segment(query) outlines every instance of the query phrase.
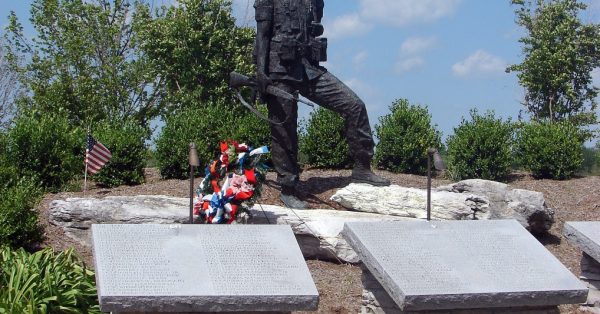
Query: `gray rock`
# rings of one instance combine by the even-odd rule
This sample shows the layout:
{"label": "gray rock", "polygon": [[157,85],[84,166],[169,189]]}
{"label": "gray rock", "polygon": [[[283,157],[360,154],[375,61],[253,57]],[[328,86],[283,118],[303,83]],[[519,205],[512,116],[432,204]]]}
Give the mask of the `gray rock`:
{"label": "gray rock", "polygon": [[172,312],[289,311],[304,310],[317,310],[319,297],[316,287],[289,226],[261,225],[192,225],[120,224],[116,225],[96,224],[92,226],[93,249],[100,307],[103,312],[129,312],[133,311]]}
{"label": "gray rock", "polygon": [[477,309],[434,310],[422,311],[402,311],[368,269],[361,264],[363,270],[361,278],[363,286],[361,309],[360,314],[451,314],[560,314],[559,310],[556,306],[542,307],[525,307],[517,308],[513,307],[503,308]]}
{"label": "gray rock", "polygon": [[518,307],[544,307],[585,302],[589,290],[563,265],[515,220],[496,220],[492,221],[418,221],[367,223],[363,222],[347,223],[343,231],[344,237],[356,251],[367,268],[402,311],[409,311],[503,308]]}
{"label": "gray rock", "polygon": [[65,200],[56,200],[50,203],[49,219],[52,224],[62,227],[67,236],[86,246],[90,246],[90,229],[92,224],[162,224],[183,223],[189,221],[189,199],[164,196],[148,195],[138,196],[111,196],[103,198],[69,198]]}
{"label": "gray rock", "polygon": [[252,208],[253,218],[250,222],[260,224],[267,223],[286,224],[291,226],[297,238],[304,256],[308,258],[316,258],[330,260],[338,259],[343,262],[356,263],[360,260],[355,252],[341,235],[345,222],[354,222],[399,221],[411,220],[403,217],[387,216],[367,213],[344,211],[315,209],[305,210],[290,210],[292,209],[271,205],[263,205]]}
{"label": "gray rock", "polygon": [[509,185],[499,182],[477,179],[471,179],[436,188],[437,191],[444,191],[472,195],[478,195],[489,200],[489,219],[515,219],[531,232],[536,234],[548,232],[554,222],[554,210],[547,207],[545,201],[543,194],[539,192],[520,189],[513,189]]}
{"label": "gray rock", "polygon": [[[187,223],[189,219],[189,199],[163,196],[118,196],[98,199],[94,198],[70,198],[65,200],[55,201],[50,204],[50,222],[63,228],[67,236],[86,246],[90,246],[90,229],[92,224],[134,224],[143,223],[160,224]],[[340,235],[345,222],[362,221],[377,221],[406,220],[406,218],[365,213],[330,210],[296,210],[270,205],[257,205],[251,211],[254,218],[248,222],[254,224],[274,224],[291,225],[305,257],[326,260],[339,260],[344,262],[357,263],[359,258]]]}
{"label": "gray rock", "polygon": [[[356,211],[403,217],[424,219],[427,215],[426,210],[426,190],[411,188],[406,188],[395,185],[384,187],[377,187],[370,185],[353,183],[348,186],[337,191],[330,199],[345,207]],[[433,219],[446,220],[461,220],[477,218],[477,219],[488,219],[488,200],[483,197],[466,193],[462,194],[444,191],[433,191],[431,199],[431,214]]]}
{"label": "gray rock", "polygon": [[[581,269],[581,278],[590,281],[594,281],[600,283],[600,263],[595,259],[583,251],[582,256],[580,263]],[[597,284],[595,287],[596,289],[600,289],[600,284]]]}
{"label": "gray rock", "polygon": [[585,221],[583,222],[566,222],[564,226],[563,234],[570,242],[578,247],[583,251],[580,263],[581,271],[580,279],[584,280],[590,291],[586,305],[580,309],[593,313],[600,313],[600,221]]}
{"label": "gray rock", "polygon": [[565,222],[563,233],[567,239],[597,261],[600,261],[600,221],[587,221],[583,222]]}
{"label": "gray rock", "polygon": [[[533,233],[543,233],[548,231],[554,222],[554,211],[546,206],[543,194],[538,192],[511,188],[506,184],[491,181],[473,179],[460,182],[436,188],[432,192],[432,218],[436,220],[462,220],[515,219]],[[395,185],[387,187],[378,187],[362,184],[351,184],[346,187],[337,191],[332,200],[349,209],[357,211],[412,218],[426,218],[426,190],[411,188],[406,188]]]}

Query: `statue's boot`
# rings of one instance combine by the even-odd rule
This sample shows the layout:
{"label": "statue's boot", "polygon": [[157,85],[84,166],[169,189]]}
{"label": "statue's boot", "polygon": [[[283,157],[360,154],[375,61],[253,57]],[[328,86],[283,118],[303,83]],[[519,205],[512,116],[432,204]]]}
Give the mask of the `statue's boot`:
{"label": "statue's boot", "polygon": [[280,196],[280,200],[283,202],[286,207],[296,209],[308,209],[308,204],[299,198],[300,193],[293,187],[287,187],[283,186]]}
{"label": "statue's boot", "polygon": [[375,186],[389,186],[391,181],[375,174],[372,171],[369,164],[357,164],[353,169],[351,178],[353,183],[364,183],[369,184]]}

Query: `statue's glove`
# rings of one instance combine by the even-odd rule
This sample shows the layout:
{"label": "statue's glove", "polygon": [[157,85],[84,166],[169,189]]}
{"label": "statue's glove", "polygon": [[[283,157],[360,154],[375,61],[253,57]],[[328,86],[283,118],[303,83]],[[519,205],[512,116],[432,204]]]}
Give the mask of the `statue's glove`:
{"label": "statue's glove", "polygon": [[273,82],[266,73],[262,72],[258,72],[256,78],[258,91],[263,95],[266,95],[268,86],[273,84]]}

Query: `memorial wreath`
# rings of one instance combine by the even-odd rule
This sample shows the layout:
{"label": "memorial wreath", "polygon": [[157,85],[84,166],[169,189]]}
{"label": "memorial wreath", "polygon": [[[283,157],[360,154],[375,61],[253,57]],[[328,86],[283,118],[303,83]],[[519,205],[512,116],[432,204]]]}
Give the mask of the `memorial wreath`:
{"label": "memorial wreath", "polygon": [[261,163],[262,156],[270,151],[266,146],[255,149],[243,143],[231,140],[220,143],[220,157],[212,162],[205,168],[205,176],[196,190],[196,197],[194,203],[194,215],[198,216],[202,223],[211,224],[229,224],[237,222],[244,217],[248,218],[252,215],[249,210],[260,195],[262,184],[265,178],[266,166]]}

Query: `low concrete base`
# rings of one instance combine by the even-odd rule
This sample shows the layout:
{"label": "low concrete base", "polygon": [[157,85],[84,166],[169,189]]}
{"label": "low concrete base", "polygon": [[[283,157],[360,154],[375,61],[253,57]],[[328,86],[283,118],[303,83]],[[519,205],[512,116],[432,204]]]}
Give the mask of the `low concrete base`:
{"label": "low concrete base", "polygon": [[401,310],[375,278],[365,266],[361,263],[362,273],[362,278],[363,290],[360,314],[406,314],[410,313],[421,314],[509,314],[560,314],[558,307],[519,308],[501,308],[479,309],[442,310],[436,311],[424,311],[414,312]]}
{"label": "low concrete base", "polygon": [[[170,314],[201,314],[199,313],[206,314],[222,314],[226,313],[237,314],[291,314],[291,312],[184,312],[177,312],[173,313],[167,313]],[[165,314],[165,312],[112,312],[112,314]]]}
{"label": "low concrete base", "polygon": [[[206,314],[221,314],[225,313],[230,314],[291,314],[291,312],[184,312],[177,312],[173,313],[167,313],[170,314],[201,314],[199,313]],[[165,312],[110,312],[113,314],[165,314]]]}
{"label": "low concrete base", "polygon": [[581,268],[581,274],[580,278],[586,285],[590,289],[589,291],[588,298],[585,305],[581,307],[581,309],[592,313],[596,313],[600,314],[600,262],[597,261],[592,257],[583,251],[580,264]]}

